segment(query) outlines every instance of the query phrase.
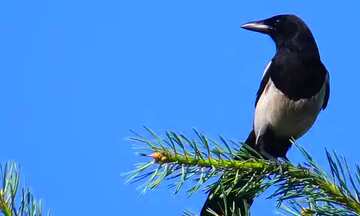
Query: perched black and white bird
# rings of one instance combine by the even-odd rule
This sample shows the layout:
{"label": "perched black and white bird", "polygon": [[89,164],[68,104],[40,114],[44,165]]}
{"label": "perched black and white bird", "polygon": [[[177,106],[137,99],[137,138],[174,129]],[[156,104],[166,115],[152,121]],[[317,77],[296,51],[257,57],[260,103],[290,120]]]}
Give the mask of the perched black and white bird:
{"label": "perched black and white bird", "polygon": [[[329,83],[329,75],[320,58],[319,51],[314,38],[310,30],[304,22],[298,17],[294,15],[279,15],[263,20],[244,24],[241,27],[245,29],[262,33],[269,35],[275,43],[276,47],[276,53],[265,69],[259,89],[256,96],[253,129],[245,142],[266,158],[271,159],[280,158],[286,158],[286,154],[291,146],[291,139],[297,139],[306,133],[313,125],[320,111],[326,108],[328,102],[330,90]],[[212,215],[207,212],[208,208],[214,210],[218,215],[222,215],[225,208],[223,200],[215,196],[209,196],[201,212],[202,216]],[[227,199],[229,203],[245,200],[251,205],[252,197],[231,197]]]}

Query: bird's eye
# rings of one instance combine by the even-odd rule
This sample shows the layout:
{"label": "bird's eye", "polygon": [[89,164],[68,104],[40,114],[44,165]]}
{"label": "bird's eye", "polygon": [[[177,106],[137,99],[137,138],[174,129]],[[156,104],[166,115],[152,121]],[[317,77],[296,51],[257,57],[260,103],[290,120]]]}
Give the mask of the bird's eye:
{"label": "bird's eye", "polygon": [[275,28],[279,26],[280,24],[280,20],[279,19],[275,19],[273,22],[273,27]]}

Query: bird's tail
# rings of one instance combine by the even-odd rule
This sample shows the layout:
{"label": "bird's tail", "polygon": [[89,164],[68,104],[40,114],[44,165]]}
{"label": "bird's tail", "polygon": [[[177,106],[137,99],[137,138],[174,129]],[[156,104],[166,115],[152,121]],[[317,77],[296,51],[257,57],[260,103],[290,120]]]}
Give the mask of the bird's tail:
{"label": "bird's tail", "polygon": [[[221,197],[220,194],[214,194],[214,190],[210,190],[209,194],[205,203],[201,211],[200,216],[224,216],[227,211],[227,215],[245,216],[249,215],[249,209],[254,199],[254,195],[250,195],[246,197],[240,197],[236,195],[238,194],[231,193],[225,198]],[[245,143],[249,146],[255,149],[255,145],[256,139],[254,131],[251,131]],[[248,180],[244,179],[245,180],[240,180],[235,187],[240,188],[244,187]],[[220,182],[223,178],[223,177],[229,175],[226,172],[219,180]]]}

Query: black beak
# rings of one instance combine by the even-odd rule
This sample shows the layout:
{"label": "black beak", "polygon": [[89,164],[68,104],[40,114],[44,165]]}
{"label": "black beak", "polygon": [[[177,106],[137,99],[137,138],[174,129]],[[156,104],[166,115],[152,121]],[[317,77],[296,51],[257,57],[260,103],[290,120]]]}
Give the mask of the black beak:
{"label": "black beak", "polygon": [[257,21],[253,22],[250,22],[242,25],[241,28],[243,28],[249,30],[258,32],[267,34],[272,33],[270,32],[274,29],[270,26],[265,24],[264,21]]}

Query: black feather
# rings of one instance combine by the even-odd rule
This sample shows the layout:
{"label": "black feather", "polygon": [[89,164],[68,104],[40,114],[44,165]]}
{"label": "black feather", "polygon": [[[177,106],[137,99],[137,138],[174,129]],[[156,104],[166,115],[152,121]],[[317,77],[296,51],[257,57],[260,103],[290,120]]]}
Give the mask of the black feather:
{"label": "black feather", "polygon": [[268,64],[270,64],[268,68],[267,67],[265,72],[264,70],[264,74],[262,79],[258,90],[256,95],[255,106],[256,108],[257,103],[260,98],[260,97],[264,90],[268,82],[270,77],[270,73],[268,72],[270,67],[271,67],[271,63]]}
{"label": "black feather", "polygon": [[329,77],[328,75],[328,79],[326,84],[325,95],[323,104],[322,109],[324,110],[327,106],[330,94],[330,82]]}

